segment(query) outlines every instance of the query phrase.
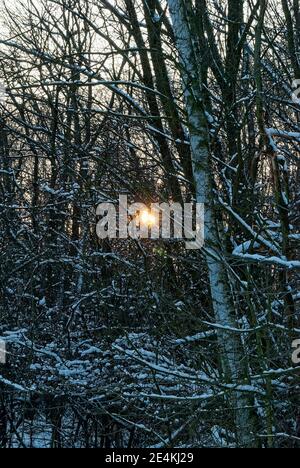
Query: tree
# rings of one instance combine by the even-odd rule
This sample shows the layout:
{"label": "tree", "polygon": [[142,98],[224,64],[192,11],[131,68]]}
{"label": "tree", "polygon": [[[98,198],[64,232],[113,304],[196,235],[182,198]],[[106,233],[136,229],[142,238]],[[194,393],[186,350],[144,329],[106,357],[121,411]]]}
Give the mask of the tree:
{"label": "tree", "polygon": [[[298,78],[299,10],[298,1],[198,0],[125,0],[114,2],[107,0],[33,0],[3,7],[4,27],[0,39],[0,81],[6,84],[8,99],[0,104],[0,338],[7,341],[9,364],[0,367],[0,446],[6,447],[99,447],[103,448],[166,447],[294,447],[298,445],[298,368],[291,363],[292,343],[299,335],[299,260],[299,105],[292,96],[294,79]],[[184,242],[173,240],[97,239],[95,209],[100,202],[117,203],[120,193],[133,202],[199,202],[205,204],[205,247],[201,250],[186,250]]]}

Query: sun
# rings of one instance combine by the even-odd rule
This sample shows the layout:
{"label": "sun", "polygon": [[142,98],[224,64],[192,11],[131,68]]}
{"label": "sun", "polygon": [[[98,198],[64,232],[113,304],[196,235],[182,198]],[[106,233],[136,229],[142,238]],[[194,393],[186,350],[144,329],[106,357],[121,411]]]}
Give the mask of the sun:
{"label": "sun", "polygon": [[148,210],[143,210],[140,214],[140,221],[142,225],[150,227],[156,225],[157,219],[156,221],[156,216]]}

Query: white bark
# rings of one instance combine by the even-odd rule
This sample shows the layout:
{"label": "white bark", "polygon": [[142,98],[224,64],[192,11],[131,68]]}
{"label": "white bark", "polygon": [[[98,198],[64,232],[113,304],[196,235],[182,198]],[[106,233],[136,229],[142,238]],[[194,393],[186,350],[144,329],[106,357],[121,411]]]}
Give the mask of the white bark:
{"label": "white bark", "polygon": [[[194,172],[197,190],[197,202],[205,204],[205,235],[207,263],[209,272],[211,294],[216,322],[223,327],[236,328],[237,324],[233,302],[230,291],[230,284],[225,264],[222,260],[222,251],[218,225],[213,206],[213,193],[211,179],[209,132],[205,110],[203,106],[200,66],[201,56],[193,30],[192,15],[192,5],[190,0],[168,0],[169,7],[171,15],[176,39],[178,52],[181,60],[182,77],[189,120],[191,144],[194,166]],[[223,369],[227,380],[237,385],[247,378],[246,366],[244,362],[240,338],[237,334],[221,329],[218,334],[222,351],[222,357]],[[238,444],[244,447],[255,447],[255,432],[249,406],[251,406],[250,400],[239,392],[234,392],[232,399],[232,405],[235,409]]]}

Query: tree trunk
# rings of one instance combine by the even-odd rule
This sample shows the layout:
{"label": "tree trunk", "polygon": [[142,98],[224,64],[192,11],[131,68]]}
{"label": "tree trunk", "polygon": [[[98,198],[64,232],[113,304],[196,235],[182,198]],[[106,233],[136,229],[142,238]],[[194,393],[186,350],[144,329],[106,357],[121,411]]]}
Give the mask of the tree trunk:
{"label": "tree trunk", "polygon": [[[233,301],[230,293],[231,288],[226,267],[223,258],[219,227],[213,202],[213,190],[210,157],[209,133],[205,111],[203,104],[201,84],[201,72],[199,65],[201,58],[193,32],[193,14],[191,2],[184,2],[180,0],[168,0],[174,27],[178,51],[182,64],[182,78],[189,121],[191,143],[197,192],[197,202],[205,204],[205,234],[207,263],[209,271],[211,295],[216,322],[223,327],[237,327]],[[227,381],[234,384],[244,383],[247,376],[247,367],[244,363],[241,341],[237,335],[227,331],[219,331],[220,348],[222,352],[221,358],[224,372]],[[231,403],[232,409],[234,408],[237,431],[237,441],[239,447],[256,447],[254,424],[250,409],[253,404],[250,399],[239,392],[233,392]]]}

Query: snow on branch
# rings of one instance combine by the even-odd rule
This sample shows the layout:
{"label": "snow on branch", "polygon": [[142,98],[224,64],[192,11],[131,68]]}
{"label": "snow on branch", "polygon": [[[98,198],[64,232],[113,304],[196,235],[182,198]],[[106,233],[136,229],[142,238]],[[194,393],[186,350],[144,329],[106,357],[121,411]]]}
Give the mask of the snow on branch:
{"label": "snow on branch", "polygon": [[191,374],[177,370],[170,369],[167,367],[149,361],[138,355],[136,351],[130,350],[126,350],[117,345],[114,345],[113,348],[123,353],[128,357],[141,363],[153,370],[161,374],[165,374],[181,379],[199,383],[199,382],[208,384],[210,386],[219,388],[230,391],[234,391],[242,393],[254,393],[263,397],[266,396],[265,391],[253,385],[245,385],[236,383],[230,384],[222,383],[213,379],[209,378],[206,374],[202,373]]}
{"label": "snow on branch", "polygon": [[266,132],[269,137],[279,137],[291,140],[299,140],[300,142],[300,133],[298,132],[290,132],[279,130],[277,130],[273,128],[270,128],[266,129]]}
{"label": "snow on branch", "polygon": [[235,258],[239,258],[245,261],[256,263],[266,264],[275,266],[289,270],[300,270],[300,261],[295,260],[293,261],[289,261],[283,258],[275,257],[266,257],[261,255],[255,254],[256,255],[237,253],[232,254]]}
{"label": "snow on branch", "polygon": [[16,391],[24,393],[28,393],[30,390],[22,386],[11,381],[6,379],[0,375],[0,383],[6,386],[8,386],[14,388]]}
{"label": "snow on branch", "polygon": [[251,234],[254,239],[254,240],[259,242],[267,248],[267,249],[272,251],[278,255],[281,256],[281,252],[279,250],[274,244],[267,240],[262,236],[254,231],[234,210],[219,197],[219,202],[240,224],[242,226]]}

